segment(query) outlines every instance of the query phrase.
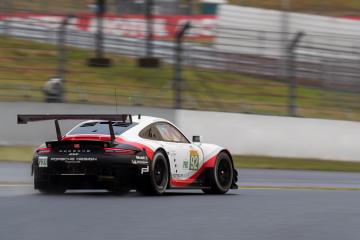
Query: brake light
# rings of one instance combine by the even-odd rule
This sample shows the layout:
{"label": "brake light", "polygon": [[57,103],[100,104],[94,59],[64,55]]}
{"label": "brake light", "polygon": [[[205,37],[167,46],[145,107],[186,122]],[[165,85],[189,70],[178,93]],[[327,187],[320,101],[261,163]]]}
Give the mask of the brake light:
{"label": "brake light", "polygon": [[38,154],[47,154],[51,152],[51,148],[38,148],[37,151]]}
{"label": "brake light", "polygon": [[127,155],[128,154],[134,154],[137,152],[134,150],[129,149],[115,148],[104,148],[105,153],[121,154]]}

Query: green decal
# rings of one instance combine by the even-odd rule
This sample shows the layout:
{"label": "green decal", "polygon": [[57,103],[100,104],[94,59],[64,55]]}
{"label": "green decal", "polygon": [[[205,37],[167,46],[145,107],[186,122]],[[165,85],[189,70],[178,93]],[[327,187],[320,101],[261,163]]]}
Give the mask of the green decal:
{"label": "green decal", "polygon": [[184,169],[188,169],[189,167],[189,162],[188,161],[184,161],[183,163],[183,167]]}

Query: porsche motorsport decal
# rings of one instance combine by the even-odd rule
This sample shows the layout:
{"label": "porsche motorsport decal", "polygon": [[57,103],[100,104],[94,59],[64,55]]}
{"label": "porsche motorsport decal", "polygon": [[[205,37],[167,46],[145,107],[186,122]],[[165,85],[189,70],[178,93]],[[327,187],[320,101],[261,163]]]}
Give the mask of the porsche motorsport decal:
{"label": "porsche motorsport decal", "polygon": [[198,170],[199,166],[199,155],[197,151],[191,150],[190,151],[190,157],[189,170]]}
{"label": "porsche motorsport decal", "polygon": [[136,159],[131,160],[132,164],[136,165],[139,164],[147,165],[149,162],[148,163],[148,158],[145,156],[135,156]]}
{"label": "porsche motorsport decal", "polygon": [[97,157],[51,157],[50,160],[53,161],[67,161],[65,162],[74,161],[96,161],[98,160]]}

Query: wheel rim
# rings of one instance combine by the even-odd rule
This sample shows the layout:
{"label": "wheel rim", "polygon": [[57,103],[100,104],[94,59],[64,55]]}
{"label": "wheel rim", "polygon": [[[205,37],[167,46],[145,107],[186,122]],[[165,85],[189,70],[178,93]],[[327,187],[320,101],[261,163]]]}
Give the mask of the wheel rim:
{"label": "wheel rim", "polygon": [[218,166],[217,174],[217,178],[219,183],[223,188],[228,188],[231,183],[231,178],[232,174],[231,169],[232,169],[230,163],[227,159],[223,158],[224,159],[220,159]]}
{"label": "wheel rim", "polygon": [[164,161],[159,159],[160,160],[156,161],[154,168],[154,176],[155,182],[158,187],[163,187],[165,184],[167,180],[166,177],[166,169]]}

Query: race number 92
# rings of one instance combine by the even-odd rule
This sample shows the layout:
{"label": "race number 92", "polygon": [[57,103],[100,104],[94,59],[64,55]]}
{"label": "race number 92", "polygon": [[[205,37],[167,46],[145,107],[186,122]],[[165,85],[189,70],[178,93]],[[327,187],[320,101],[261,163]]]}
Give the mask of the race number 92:
{"label": "race number 92", "polygon": [[190,159],[189,170],[198,170],[199,166],[199,155],[197,151],[190,151]]}

